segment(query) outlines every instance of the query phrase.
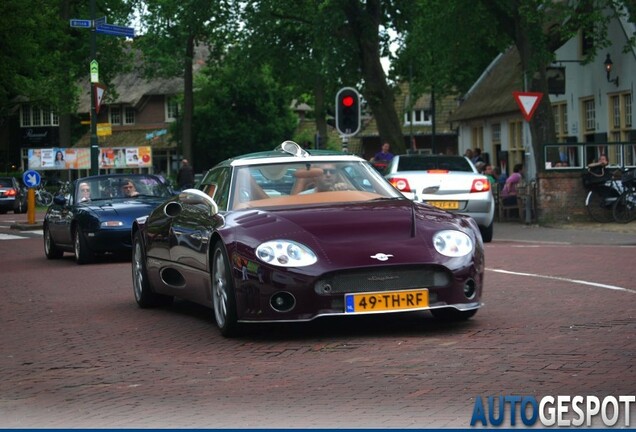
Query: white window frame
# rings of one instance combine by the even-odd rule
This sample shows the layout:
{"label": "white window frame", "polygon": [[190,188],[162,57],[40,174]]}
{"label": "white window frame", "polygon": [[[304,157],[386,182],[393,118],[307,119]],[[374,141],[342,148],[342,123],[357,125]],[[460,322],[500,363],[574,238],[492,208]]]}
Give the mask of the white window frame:
{"label": "white window frame", "polygon": [[40,127],[59,126],[59,117],[57,113],[52,110],[50,106],[47,106],[43,108],[29,104],[23,104],[20,108],[20,127]]}
{"label": "white window frame", "polygon": [[433,121],[433,117],[432,110],[428,109],[415,109],[410,112],[406,111],[404,114],[404,125],[410,125],[411,123],[411,119],[415,119],[412,123],[414,125],[427,126],[431,126]]}
{"label": "white window frame", "polygon": [[[116,105],[109,107],[109,122],[113,125],[121,125],[122,123],[122,111],[120,106]],[[118,115],[118,120],[115,121],[114,118],[117,117]],[[114,114],[114,111],[116,111],[116,114]]]}
{"label": "white window frame", "polygon": [[[124,126],[125,125],[131,125],[135,124],[136,116],[136,112],[133,106],[124,106],[123,109],[123,114],[122,118]],[[128,118],[131,117],[131,119]]]}
{"label": "white window frame", "polygon": [[176,122],[178,114],[181,109],[180,105],[176,96],[171,96],[165,95],[165,122]]}

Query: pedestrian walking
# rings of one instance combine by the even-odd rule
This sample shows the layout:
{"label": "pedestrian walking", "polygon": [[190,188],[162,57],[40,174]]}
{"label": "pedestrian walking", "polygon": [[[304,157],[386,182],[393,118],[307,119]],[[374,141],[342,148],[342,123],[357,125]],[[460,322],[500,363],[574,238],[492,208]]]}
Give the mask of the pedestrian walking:
{"label": "pedestrian walking", "polygon": [[177,174],[177,182],[179,189],[183,190],[184,189],[190,188],[194,186],[194,173],[193,169],[189,163],[188,159],[183,159],[182,164]]}

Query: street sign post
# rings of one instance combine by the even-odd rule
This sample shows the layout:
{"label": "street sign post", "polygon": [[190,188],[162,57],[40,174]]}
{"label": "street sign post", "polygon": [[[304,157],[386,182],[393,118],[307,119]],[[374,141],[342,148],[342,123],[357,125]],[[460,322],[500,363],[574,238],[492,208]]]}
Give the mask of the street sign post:
{"label": "street sign post", "polygon": [[98,22],[95,28],[95,31],[100,34],[124,37],[134,38],[135,34],[135,30],[131,27],[121,26]]}
{"label": "street sign post", "polygon": [[91,83],[98,83],[99,81],[99,66],[97,61],[93,59],[90,63],[90,71]]}
{"label": "street sign post", "polygon": [[28,170],[23,173],[22,179],[24,184],[28,187],[27,198],[27,224],[35,224],[35,188],[39,186],[41,182],[41,176],[38,171],[32,170]]}
{"label": "street sign post", "polygon": [[40,185],[41,181],[41,176],[37,171],[33,170],[28,170],[23,173],[23,175],[22,179],[24,184],[29,188],[34,188]]}
{"label": "street sign post", "polygon": [[134,38],[135,34],[134,28],[130,27],[107,24],[107,20],[106,16],[95,18],[96,6],[96,0],[89,0],[90,20],[76,19],[70,19],[70,27],[90,29],[90,58],[93,59],[90,64],[91,100],[90,124],[91,168],[91,175],[98,175],[98,157],[99,153],[97,129],[97,115],[101,101],[101,97],[105,89],[99,86],[99,70],[97,61],[95,60],[96,54],[96,34],[102,34],[123,37]]}
{"label": "street sign post", "polygon": [[81,19],[70,19],[70,26],[74,28],[91,28],[93,24],[91,20]]}
{"label": "street sign post", "polygon": [[534,113],[538,107],[541,100],[543,96],[543,93],[537,92],[520,92],[514,91],[513,96],[519,107],[525,119],[529,122],[532,118]]}

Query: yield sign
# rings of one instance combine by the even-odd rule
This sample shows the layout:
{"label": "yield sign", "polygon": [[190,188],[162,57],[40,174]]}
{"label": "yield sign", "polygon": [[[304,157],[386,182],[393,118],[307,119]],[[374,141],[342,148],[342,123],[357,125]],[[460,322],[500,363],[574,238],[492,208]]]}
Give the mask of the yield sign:
{"label": "yield sign", "polygon": [[513,95],[518,105],[519,106],[526,121],[530,121],[542,98],[543,93],[537,92],[519,92],[513,91]]}
{"label": "yield sign", "polygon": [[94,83],[93,87],[95,94],[95,105],[96,115],[97,113],[98,115],[101,104],[106,88],[105,86],[99,83]]}

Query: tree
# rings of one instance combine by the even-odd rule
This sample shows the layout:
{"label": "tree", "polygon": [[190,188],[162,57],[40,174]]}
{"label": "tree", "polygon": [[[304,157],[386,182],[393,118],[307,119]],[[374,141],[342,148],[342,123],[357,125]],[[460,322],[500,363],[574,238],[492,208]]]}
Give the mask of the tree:
{"label": "tree", "polygon": [[399,152],[405,149],[399,118],[395,109],[393,90],[382,67],[381,56],[388,54],[390,39],[388,35],[388,28],[398,28],[408,15],[410,1],[395,0],[391,1],[371,0],[364,2],[357,0],[334,0],[319,2],[307,0],[283,4],[275,0],[264,0],[254,3],[248,3],[243,11],[242,20],[245,24],[245,33],[242,43],[251,49],[247,52],[257,64],[268,63],[278,73],[289,78],[289,83],[301,93],[311,91],[314,97],[315,116],[321,136],[326,136],[326,118],[337,89],[345,85],[358,88],[370,107],[376,120],[381,139],[392,143],[394,150]]}
{"label": "tree", "polygon": [[[610,20],[623,13],[620,8],[621,2],[609,0],[574,2],[558,2],[550,0],[480,0],[471,3],[468,9],[464,0],[418,0],[418,11],[405,39],[406,44],[399,58],[400,71],[404,74],[408,64],[418,65],[414,77],[417,89],[421,91],[431,85],[445,90],[455,88],[464,92],[477,76],[475,72],[483,70],[485,60],[491,61],[494,56],[493,50],[502,50],[506,46],[514,44],[519,52],[527,86],[525,90],[540,92],[545,94],[530,124],[534,154],[540,154],[544,144],[555,141],[554,120],[548,95],[547,77],[546,70],[554,58],[554,52],[579,32],[584,32],[587,38],[594,43],[587,59],[592,60],[597,50],[609,44],[607,37],[607,27]],[[627,8],[633,8],[633,2],[626,2]],[[418,58],[418,53],[424,51],[424,55]]]}
{"label": "tree", "polygon": [[234,33],[232,26],[236,21],[231,20],[232,13],[231,2],[202,0],[129,0],[138,11],[145,33],[137,45],[144,53],[147,76],[162,76],[166,77],[181,76],[184,80],[183,109],[181,115],[182,132],[181,133],[183,154],[185,158],[192,160],[192,125],[194,108],[193,66],[195,46],[202,44],[207,46],[220,56],[224,51],[228,36]]}
{"label": "tree", "polygon": [[[611,0],[601,0],[593,2],[555,2],[543,0],[479,0],[490,11],[501,31],[513,40],[520,55],[522,68],[524,72],[529,91],[541,92],[545,94],[530,123],[534,155],[541,154],[544,144],[556,141],[554,119],[548,95],[547,68],[554,59],[554,52],[571,38],[581,32],[592,42],[587,57],[588,62],[594,59],[599,49],[611,44],[607,34],[608,25],[611,20],[623,15],[622,2]],[[537,164],[539,158],[534,158]]]}
{"label": "tree", "polygon": [[197,97],[199,101],[194,111],[193,126],[193,153],[199,164],[209,167],[227,158],[250,152],[270,150],[291,136],[296,125],[296,118],[289,109],[290,91],[275,78],[270,68],[266,66],[253,67],[237,54],[230,54],[221,61],[209,65],[197,78],[196,82],[198,90]]}
{"label": "tree", "polygon": [[[90,31],[86,29],[74,29],[69,26],[69,18],[89,18],[88,8],[84,1],[62,0],[55,2],[44,0],[35,0],[27,2],[19,0],[5,0],[0,3],[0,43],[3,48],[0,52],[0,61],[3,66],[0,70],[0,118],[7,116],[14,106],[17,98],[34,104],[51,107],[60,115],[60,140],[64,146],[72,143],[70,116],[75,113],[80,92],[90,90],[78,88],[80,80],[88,81],[90,56],[89,41]],[[127,57],[121,54],[125,48],[125,40],[109,37],[99,37],[98,48],[100,67],[100,78],[105,82],[126,64]],[[127,20],[129,10],[125,6],[122,0],[103,0],[98,10],[100,14],[118,22]]]}

